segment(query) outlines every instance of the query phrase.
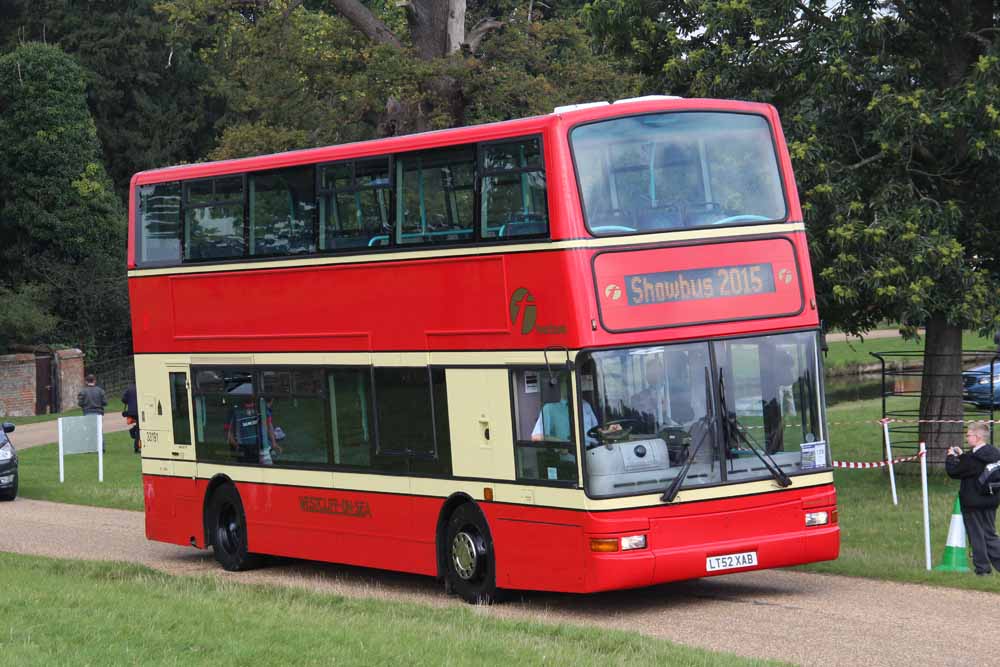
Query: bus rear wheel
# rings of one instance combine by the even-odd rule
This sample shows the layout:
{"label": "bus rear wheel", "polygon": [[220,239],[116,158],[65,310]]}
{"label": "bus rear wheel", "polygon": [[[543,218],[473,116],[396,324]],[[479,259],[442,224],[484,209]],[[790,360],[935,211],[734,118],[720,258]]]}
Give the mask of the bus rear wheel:
{"label": "bus rear wheel", "polygon": [[486,522],[480,511],[471,502],[458,507],[449,519],[446,535],[446,558],[445,581],[447,590],[456,594],[467,602],[474,604],[491,604],[499,599],[496,584],[495,560],[492,539]]}
{"label": "bus rear wheel", "polygon": [[248,551],[248,545],[245,512],[238,492],[233,485],[227,484],[218,488],[211,497],[208,515],[211,522],[209,535],[215,558],[226,571],[244,571],[257,566],[259,559]]}

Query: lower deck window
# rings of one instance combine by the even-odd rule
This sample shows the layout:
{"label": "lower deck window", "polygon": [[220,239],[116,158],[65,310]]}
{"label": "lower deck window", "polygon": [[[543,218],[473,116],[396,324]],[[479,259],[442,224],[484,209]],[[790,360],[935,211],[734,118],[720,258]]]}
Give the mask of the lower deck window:
{"label": "lower deck window", "polygon": [[[262,369],[226,367],[212,368],[192,368],[196,451],[199,461],[304,468],[340,468],[402,473],[451,474],[450,442],[444,369],[412,368],[321,368],[313,367]],[[175,430],[181,430],[180,421],[187,422],[180,409],[175,408]]]}
{"label": "lower deck window", "polygon": [[[575,482],[577,478],[576,442],[574,436],[576,419],[572,409],[569,374],[566,370],[530,369],[515,371],[511,374],[515,404],[515,454],[516,474],[518,479],[554,482]],[[584,410],[585,429],[589,429],[596,425],[591,406],[585,403]]]}

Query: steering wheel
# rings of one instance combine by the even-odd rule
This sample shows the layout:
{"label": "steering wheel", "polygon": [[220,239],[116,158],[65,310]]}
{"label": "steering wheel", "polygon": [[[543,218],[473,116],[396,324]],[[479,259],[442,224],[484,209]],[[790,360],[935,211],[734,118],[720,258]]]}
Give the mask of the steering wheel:
{"label": "steering wheel", "polygon": [[[637,419],[625,418],[623,419],[611,420],[602,425],[598,425],[591,428],[586,432],[587,436],[596,440],[597,442],[593,444],[587,444],[585,448],[587,450],[593,449],[608,442],[614,442],[624,440],[631,434],[634,427],[642,425]],[[609,430],[613,426],[619,426],[619,429]],[[630,426],[625,427],[626,423]]]}

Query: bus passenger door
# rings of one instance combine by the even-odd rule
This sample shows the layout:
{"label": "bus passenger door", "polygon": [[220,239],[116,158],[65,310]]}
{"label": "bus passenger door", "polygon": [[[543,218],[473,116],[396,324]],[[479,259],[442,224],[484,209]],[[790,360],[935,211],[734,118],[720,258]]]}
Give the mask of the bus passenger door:
{"label": "bus passenger door", "polygon": [[509,480],[514,480],[514,460],[508,373],[507,369],[460,369],[448,368],[447,374],[448,414],[451,433],[453,474],[458,477]]}

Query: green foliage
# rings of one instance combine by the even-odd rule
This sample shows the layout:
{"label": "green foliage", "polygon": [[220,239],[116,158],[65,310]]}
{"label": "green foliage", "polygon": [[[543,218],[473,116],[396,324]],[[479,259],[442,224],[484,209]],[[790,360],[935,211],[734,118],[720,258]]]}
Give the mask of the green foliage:
{"label": "green foliage", "polygon": [[[500,17],[504,25],[488,33],[475,52],[465,51],[428,61],[388,46],[373,43],[324,3],[294,4],[284,0],[257,5],[250,16],[226,0],[164,0],[156,8],[187,42],[206,44],[197,54],[212,72],[211,87],[226,99],[226,111],[219,119],[221,138],[211,157],[239,157],[271,151],[334,144],[420,130],[428,130],[547,113],[559,104],[630,96],[638,87],[638,77],[622,74],[619,60],[595,53],[574,9],[568,5],[556,11],[539,2],[530,22],[524,6],[514,3],[470,3],[467,24],[470,28],[480,19]],[[406,43],[405,15],[395,3],[375,3],[369,8]]]}
{"label": "green foliage", "polygon": [[1000,113],[993,102],[1000,91],[997,18],[971,2],[884,5],[863,0],[835,3],[776,0],[593,0],[586,9],[587,21],[606,49],[629,56],[650,91],[668,91],[688,96],[731,97],[771,102],[781,111],[801,191],[804,214],[809,227],[822,312],[831,321],[850,331],[864,331],[886,316],[900,321],[908,331],[934,317],[958,327],[990,330],[1000,323],[1000,270],[995,249],[999,227],[994,210],[1000,190]]}
{"label": "green foliage", "polygon": [[23,283],[16,289],[8,289],[0,284],[0,350],[5,350],[12,342],[39,340],[54,329],[58,320],[49,310],[50,296],[45,286],[37,283]]}
{"label": "green foliage", "polygon": [[484,40],[482,48],[470,62],[465,89],[469,100],[468,119],[470,123],[489,122],[534,115],[551,113],[555,106],[591,101],[619,99],[635,95],[639,88],[640,77],[622,73],[623,63],[614,58],[594,54],[590,39],[575,16],[528,23],[521,14],[515,12],[505,26]]}
{"label": "green foliage", "polygon": [[198,159],[204,155],[213,141],[212,128],[219,111],[219,97],[205,84],[209,71],[197,57],[198,44],[178,40],[167,23],[152,11],[153,0],[94,0],[84,3],[59,0],[13,0],[8,4],[9,19],[0,21],[0,51],[11,50],[26,39],[45,41],[74,56],[83,67],[88,102],[103,149],[103,158],[120,198],[125,201],[130,177],[137,171]]}
{"label": "green foliage", "polygon": [[[128,334],[127,301],[124,278],[125,217],[103,167],[96,129],[85,100],[85,74],[75,61],[55,47],[37,43],[29,43],[0,58],[0,135],[5,139],[0,151],[0,232],[5,243],[0,248],[0,287],[16,296],[30,322],[18,335],[22,342],[34,342],[45,333],[92,348],[97,340],[120,339]],[[51,315],[59,319],[54,327]]]}

